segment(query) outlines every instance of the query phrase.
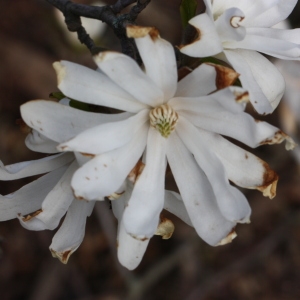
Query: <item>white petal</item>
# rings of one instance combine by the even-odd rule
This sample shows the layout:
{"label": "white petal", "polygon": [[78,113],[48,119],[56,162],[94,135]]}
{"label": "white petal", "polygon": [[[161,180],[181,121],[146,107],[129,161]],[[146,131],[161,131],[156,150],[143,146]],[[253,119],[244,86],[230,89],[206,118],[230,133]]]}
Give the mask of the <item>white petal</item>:
{"label": "white petal", "polygon": [[285,85],[283,77],[273,64],[260,54],[254,51],[248,50],[237,49],[235,50],[225,50],[224,52],[229,62],[237,72],[241,74],[240,79],[244,88],[249,91],[250,100],[256,111],[261,114],[267,114],[272,113],[279,103],[284,93]]}
{"label": "white petal", "polygon": [[49,139],[36,130],[32,129],[31,133],[28,134],[25,140],[25,145],[31,150],[36,152],[45,153],[57,153],[58,151],[56,147],[57,147],[58,143]]}
{"label": "white petal", "polygon": [[136,99],[142,103],[153,107],[159,105],[163,104],[164,96],[162,90],[143,72],[134,60],[126,55],[119,53],[106,51],[108,52],[102,52],[94,57],[96,63],[100,69],[102,71],[113,81],[125,90]]}
{"label": "white petal", "polygon": [[217,200],[220,210],[224,217],[233,222],[248,222],[251,213],[251,209],[245,196],[238,190],[234,187],[230,185],[224,167],[221,162],[215,154],[208,150],[210,146],[204,144],[201,138],[201,133],[191,124],[185,118],[181,117],[178,121],[176,128],[176,131],[182,140],[195,157],[197,162],[206,175],[211,185]]}
{"label": "white petal", "polygon": [[32,182],[24,186],[17,191],[11,194],[4,196],[0,195],[0,221],[4,221],[16,218],[19,214],[24,215],[34,212],[41,208],[41,204],[46,196],[52,189],[66,170],[66,166],[64,166],[47,174]]}
{"label": "white petal", "polygon": [[0,180],[6,181],[7,180],[13,180],[31,176],[45,173],[50,172],[63,166],[74,160],[74,155],[69,153],[67,154],[59,154],[51,156],[48,156],[44,158],[35,160],[22,162],[10,165],[4,166],[0,160]]}
{"label": "white petal", "polygon": [[227,41],[239,41],[243,40],[246,34],[246,28],[240,25],[240,23],[244,18],[245,16],[243,12],[239,9],[235,7],[233,7],[228,9],[215,21],[215,25],[219,35],[222,42]]}
{"label": "white petal", "polygon": [[193,226],[188,213],[182,199],[180,195],[175,192],[166,190],[165,192],[165,196],[164,209],[175,215],[187,224],[191,226]]}
{"label": "white petal", "polygon": [[86,153],[93,154],[101,154],[108,151],[118,148],[124,145],[130,141],[132,137],[139,129],[144,124],[148,121],[149,110],[146,109],[133,116],[125,120],[117,122],[101,124],[101,125],[88,129],[69,141],[59,145],[58,148],[61,151],[68,151],[73,150]]}
{"label": "white petal", "polygon": [[167,150],[167,158],[176,182],[179,189],[189,216],[194,227],[198,234],[204,241],[213,246],[216,245],[230,233],[237,223],[233,222],[230,222],[223,217],[217,204],[216,199],[210,184],[205,175],[198,166],[194,158],[184,145],[178,136],[175,131],[169,137],[170,141]]}
{"label": "white petal", "polygon": [[74,161],[52,190],[50,192],[42,203],[41,212],[28,220],[27,218],[23,219],[22,216],[18,216],[22,226],[30,230],[43,230],[47,229],[52,230],[58,226],[61,219],[66,213],[74,198],[73,192],[71,188],[70,183],[72,176],[74,172],[78,167],[78,162]]}
{"label": "white petal", "polygon": [[158,225],[160,212],[162,211],[164,203],[164,184],[166,163],[166,159],[165,155],[167,140],[163,137],[154,128],[150,127],[148,135],[146,157],[146,164],[142,173],[136,182],[130,199],[124,213],[123,219],[126,231],[134,237],[140,239],[151,238],[156,231]]}
{"label": "white petal", "polygon": [[275,57],[283,59],[287,59],[300,60],[300,44],[299,46],[300,39],[299,37],[300,33],[300,29],[290,30],[284,30],[269,28],[251,28],[247,30],[247,34],[243,41],[236,42],[232,42],[224,43],[224,48],[229,49],[236,49],[236,48],[252,50],[260,52]]}
{"label": "white petal", "polygon": [[53,238],[52,243],[49,248],[53,256],[58,258],[61,262],[66,264],[71,254],[76,251],[82,242],[84,237],[85,231],[86,219],[91,213],[96,202],[87,202],[74,199],[70,207],[62,225],[56,233]]}
{"label": "white petal", "polygon": [[57,62],[53,65],[57,73],[58,79],[58,88],[66,95],[70,98],[86,103],[104,106],[135,113],[146,107],[143,103],[141,103],[136,100],[116,83],[115,83],[104,74],[82,66],[66,61]]}
{"label": "white petal", "polygon": [[198,129],[201,134],[201,138],[218,157],[224,166],[228,178],[237,185],[246,188],[256,188],[264,192],[264,195],[273,198],[276,194],[276,185],[278,180],[278,176],[268,165],[268,164],[249,152],[233,144],[218,134],[214,134],[204,130]]}
{"label": "white petal", "polygon": [[[287,18],[293,10],[297,3],[297,0],[263,0],[255,3],[259,12],[256,17],[252,17],[246,18],[244,22],[246,26],[257,27],[271,27],[283,20]],[[265,7],[265,9],[262,9],[263,4]]]}
{"label": "white petal", "polygon": [[31,101],[21,106],[21,113],[24,120],[28,125],[52,140],[58,142],[63,142],[72,138],[87,129],[109,122],[114,122],[126,119],[132,115],[128,113],[114,114],[104,114],[87,112],[63,105],[55,102],[42,100],[35,101]]}
{"label": "white petal", "polygon": [[286,148],[288,145],[289,139],[282,131],[266,122],[259,121],[254,119],[248,114],[243,112],[238,114],[235,114],[228,111],[211,112],[207,111],[205,116],[196,113],[180,111],[180,116],[187,118],[193,124],[198,127],[212,132],[221,134],[235,139],[253,148],[266,144],[275,144],[280,143],[287,139]]}
{"label": "white petal", "polygon": [[119,261],[123,266],[130,270],[135,269],[140,263],[147,248],[150,239],[140,240],[135,238],[126,232],[125,227],[122,220],[119,226],[118,239],[117,241],[118,249],[117,253]]}
{"label": "white petal", "polygon": [[224,110],[229,111],[233,113],[239,113],[243,112],[245,107],[244,103],[239,103],[241,102],[236,101],[236,94],[230,88],[226,88],[211,94],[208,96],[196,97],[174,98],[168,103],[177,111],[184,111],[193,113],[197,113],[200,116],[207,116],[208,114],[224,112]]}
{"label": "white petal", "polygon": [[178,82],[177,89],[175,96],[178,97],[199,97],[207,95],[213,91],[217,90],[216,81],[216,70],[213,66],[206,64],[202,64],[195,69],[188,75]]}
{"label": "white petal", "polygon": [[119,148],[109,152],[107,152],[97,156],[85,164],[77,171],[75,173],[72,180],[72,185],[75,194],[78,199],[95,200],[101,200],[105,197],[110,195],[117,191],[139,159],[145,149],[148,130],[148,126],[144,125],[140,129],[133,137],[130,142]]}
{"label": "white petal", "polygon": [[222,52],[223,48],[222,44],[214,23],[209,16],[205,12],[191,19],[189,22],[192,26],[194,26],[198,33],[197,39],[192,43],[184,46],[180,48],[180,51],[185,54],[194,57],[205,57],[214,55]]}
{"label": "white petal", "polygon": [[[127,26],[127,35],[135,39],[136,44],[145,67],[146,74],[164,93],[164,98],[165,102],[174,96],[177,84],[177,67],[175,53],[172,45],[168,42],[160,37],[158,31],[154,28],[134,26]],[[140,35],[142,30],[145,30],[144,34]]]}

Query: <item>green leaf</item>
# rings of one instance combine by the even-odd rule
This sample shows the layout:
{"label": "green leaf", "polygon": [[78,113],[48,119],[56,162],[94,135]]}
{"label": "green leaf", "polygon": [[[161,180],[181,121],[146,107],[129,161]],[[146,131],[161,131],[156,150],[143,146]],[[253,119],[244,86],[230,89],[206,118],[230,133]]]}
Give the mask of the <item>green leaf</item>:
{"label": "green leaf", "polygon": [[197,1],[195,0],[182,0],[180,6],[180,12],[181,16],[182,24],[184,28],[188,25],[188,21],[196,15],[197,3]]}
{"label": "green leaf", "polygon": [[50,93],[49,97],[52,98],[59,100],[60,100],[66,97],[63,93],[59,92],[53,92],[51,93]]}
{"label": "green leaf", "polygon": [[91,110],[88,104],[81,102],[76,100],[70,99],[70,104],[69,102],[70,107],[71,107],[84,111],[91,111]]}

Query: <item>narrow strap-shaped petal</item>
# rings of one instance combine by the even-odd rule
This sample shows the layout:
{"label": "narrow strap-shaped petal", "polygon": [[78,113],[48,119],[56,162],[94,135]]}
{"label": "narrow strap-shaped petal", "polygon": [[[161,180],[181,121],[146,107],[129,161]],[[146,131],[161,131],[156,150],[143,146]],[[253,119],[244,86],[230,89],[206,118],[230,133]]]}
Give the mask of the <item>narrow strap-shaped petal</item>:
{"label": "narrow strap-shaped petal", "polygon": [[134,237],[140,239],[151,238],[156,231],[159,221],[159,216],[164,204],[164,185],[166,162],[166,156],[165,158],[167,140],[156,130],[154,128],[150,127],[148,135],[146,155],[146,163],[145,168],[136,182],[130,199],[124,213],[123,219],[126,231]]}
{"label": "narrow strap-shaped petal", "polygon": [[51,172],[28,184],[22,187],[22,188],[11,194],[2,196],[0,194],[0,221],[4,221],[16,218],[19,214],[26,215],[34,212],[41,208],[42,203],[47,194],[51,191],[65,171],[68,166],[64,166],[60,168]]}
{"label": "narrow strap-shaped petal", "polygon": [[10,165],[4,166],[0,160],[0,180],[6,181],[7,180],[14,180],[27,177],[41,174],[45,173],[50,172],[63,166],[74,160],[74,155],[70,153],[66,154],[59,154],[45,157],[45,158],[34,160],[22,162]]}
{"label": "narrow strap-shaped petal", "polygon": [[250,100],[256,111],[261,114],[267,114],[272,113],[279,103],[283,95],[285,87],[285,83],[283,77],[273,64],[263,56],[255,51],[240,49],[233,50],[225,50],[224,52],[229,62],[237,72],[241,74],[239,78],[241,80],[243,88],[249,91]]}
{"label": "narrow strap-shaped petal", "polygon": [[85,67],[80,65],[65,61],[54,63],[54,67],[57,73],[58,79],[58,87],[67,97],[87,103],[104,106],[135,113],[148,106],[139,102],[133,98],[133,96],[128,93],[104,74]]}
{"label": "narrow strap-shaped petal", "polygon": [[117,254],[120,263],[125,267],[130,270],[135,269],[140,263],[143,257],[149,243],[149,239],[140,240],[133,237],[126,232],[124,224],[122,220],[119,225],[118,240],[117,239],[118,249]]}
{"label": "narrow strap-shaped petal", "polygon": [[52,230],[58,226],[61,219],[66,213],[74,198],[73,192],[71,188],[70,183],[74,171],[78,168],[78,164],[75,160],[69,167],[68,169],[55,186],[46,197],[42,204],[40,212],[30,219],[19,216],[20,224],[27,229],[32,230],[43,230],[47,229]]}
{"label": "narrow strap-shaped petal", "polygon": [[77,151],[92,154],[99,154],[116,149],[124,145],[130,141],[132,137],[140,128],[144,124],[148,121],[149,110],[146,109],[133,116],[125,120],[116,122],[112,122],[99,125],[86,130],[69,141],[61,144],[57,147],[61,151]]}
{"label": "narrow strap-shaped petal", "polygon": [[135,39],[136,44],[144,64],[147,76],[164,92],[164,103],[174,96],[177,84],[177,67],[175,53],[172,45],[168,42],[160,37],[158,32],[155,28],[134,26],[127,26],[127,36]]}
{"label": "narrow strap-shaped petal", "polygon": [[31,133],[28,134],[25,140],[25,145],[31,150],[37,152],[50,154],[51,153],[57,153],[58,151],[56,147],[57,147],[58,143],[52,140],[51,140],[39,132],[34,129],[32,129]]}
{"label": "narrow strap-shaped petal", "polygon": [[[278,58],[283,59],[287,59],[300,60],[300,45],[295,43],[299,41],[300,29],[290,30],[286,30],[266,28],[259,29],[253,28],[255,29],[251,29],[247,30],[247,35],[243,40],[238,42],[232,41],[224,43],[224,48],[229,49],[234,49],[238,48],[257,51]],[[298,39],[293,39],[295,35]]]}
{"label": "narrow strap-shaped petal", "polygon": [[133,115],[129,113],[111,114],[106,114],[87,112],[70,107],[52,101],[38,100],[34,101],[31,101],[21,106],[21,113],[24,120],[28,125],[52,140],[58,142],[64,142],[72,138],[87,129],[109,122],[114,122],[124,120]]}
{"label": "narrow strap-shaped petal", "polygon": [[95,56],[94,59],[99,68],[114,82],[125,90],[142,104],[154,107],[163,103],[164,98],[162,90],[145,74],[134,60],[128,56],[120,53],[106,51],[108,52],[102,52]]}
{"label": "narrow strap-shaped petal", "polygon": [[181,197],[177,192],[165,190],[165,194],[164,209],[175,215],[187,224],[191,226],[193,226],[188,213]]}
{"label": "narrow strap-shaped petal", "polygon": [[102,154],[97,156],[85,164],[78,170],[75,173],[72,180],[72,185],[76,197],[80,199],[82,198],[88,200],[101,200],[117,191],[122,184],[141,156],[146,147],[146,143],[148,130],[148,127],[145,123],[134,136],[130,142],[119,148]]}
{"label": "narrow strap-shaped petal", "polygon": [[221,212],[225,218],[233,222],[248,222],[251,213],[251,209],[245,196],[238,190],[234,187],[230,185],[224,167],[218,157],[211,151],[209,151],[209,145],[204,144],[201,138],[201,133],[189,122],[185,118],[181,117],[178,121],[176,128],[176,131],[187,147],[195,157],[195,159],[200,167],[206,175],[211,185]]}
{"label": "narrow strap-shaped petal", "polygon": [[248,114],[243,112],[238,114],[235,114],[228,111],[207,112],[206,115],[202,115],[190,112],[180,111],[180,116],[187,118],[191,123],[198,127],[212,132],[221,134],[235,139],[253,148],[266,144],[278,144],[287,141],[285,146],[287,150],[293,149],[294,144],[290,137],[289,137],[276,127],[273,126],[267,122],[257,121]]}
{"label": "narrow strap-shaped petal", "polygon": [[278,175],[270,168],[268,164],[256,156],[230,142],[221,136],[198,128],[202,139],[219,158],[224,166],[228,178],[237,185],[246,188],[255,188],[263,192],[264,196],[272,198],[276,195],[276,186],[278,179]]}
{"label": "narrow strap-shaped petal", "polygon": [[178,82],[175,97],[199,97],[207,95],[213,91],[217,90],[216,80],[217,74],[216,70],[213,66],[206,64],[202,64],[195,69],[188,75]]}
{"label": "narrow strap-shaped petal", "polygon": [[192,155],[185,146],[178,136],[175,131],[169,137],[170,141],[167,150],[167,158],[169,163],[189,216],[194,227],[198,234],[204,241],[213,246],[219,244],[232,231],[236,224],[235,222],[228,221],[221,213],[216,201],[215,195],[207,178],[200,168]]}
{"label": "narrow strap-shaped petal", "polygon": [[84,237],[85,231],[86,219],[91,213],[95,204],[95,201],[87,202],[74,199],[68,210],[67,214],[61,226],[54,236],[51,244],[49,248],[53,256],[58,258],[62,263],[66,264],[69,258],[73,252],[75,252],[82,242]]}
{"label": "narrow strap-shaped petal", "polygon": [[234,113],[239,113],[243,112],[245,108],[245,104],[237,101],[238,96],[234,94],[234,90],[229,89],[231,88],[226,88],[211,94],[211,95],[199,97],[181,97],[183,98],[178,97],[172,99],[169,103],[176,111],[184,111],[197,113],[204,116],[209,113],[217,112],[221,112],[225,110]]}
{"label": "narrow strap-shaped petal", "polygon": [[223,51],[223,47],[219,36],[214,23],[212,19],[205,13],[203,13],[193,18],[188,22],[195,27],[198,32],[198,36],[195,41],[190,44],[184,46],[180,48],[180,51],[185,54],[194,57],[206,57],[214,55],[219,53]]}

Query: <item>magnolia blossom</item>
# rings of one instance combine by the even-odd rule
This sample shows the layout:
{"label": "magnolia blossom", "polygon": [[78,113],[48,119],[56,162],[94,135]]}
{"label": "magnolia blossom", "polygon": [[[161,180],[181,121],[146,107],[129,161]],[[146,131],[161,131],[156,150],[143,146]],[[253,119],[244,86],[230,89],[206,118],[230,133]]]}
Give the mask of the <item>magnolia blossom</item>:
{"label": "magnolia blossom", "polygon": [[255,0],[251,1],[245,0],[206,0],[206,13],[198,15],[188,22],[197,29],[198,35],[194,42],[181,48],[181,52],[194,57],[203,57],[215,55],[219,58],[229,63],[240,75],[240,79],[244,88],[249,91],[251,102],[258,113],[263,114],[271,113],[277,106],[283,95],[285,86],[283,77],[273,64],[262,55],[257,52],[260,52],[280,59],[295,60],[300,60],[300,29],[289,30],[287,29],[269,28],[287,18],[297,3],[297,0]]}
{"label": "magnolia blossom", "polygon": [[263,192],[265,196],[275,197],[278,175],[262,160],[225,139],[222,135],[236,139],[251,147],[267,144],[280,143],[287,139],[286,149],[294,148],[293,141],[277,128],[265,122],[256,121],[244,111],[245,105],[242,100],[247,98],[247,93],[239,89],[226,88],[213,93],[219,87],[236,79],[236,73],[223,67],[203,64],[177,83],[177,70],[175,56],[172,45],[162,39],[154,28],[147,28],[131,26],[127,28],[128,36],[134,38],[144,65],[144,70],[139,67],[136,62],[127,56],[116,52],[103,52],[94,57],[98,67],[97,71],[66,61],[54,63],[58,76],[58,88],[69,97],[87,103],[109,107],[127,112],[108,116],[119,120],[92,127],[76,135],[72,128],[77,126],[76,122],[89,122],[89,117],[82,115],[80,121],[66,110],[62,111],[60,104],[51,102],[34,102],[26,104],[21,108],[22,116],[26,123],[52,140],[62,144],[57,148],[61,151],[76,151],[91,159],[74,173],[71,183],[75,196],[79,199],[92,201],[101,200],[106,196],[113,197],[121,191],[128,174],[135,170],[136,178],[132,192],[122,215],[122,223],[126,232],[136,240],[145,241],[154,235],[160,222],[160,214],[164,206],[164,184],[167,162],[173,174],[192,224],[201,238],[211,245],[229,243],[234,236],[234,228],[238,222],[249,222],[251,209],[244,195],[235,187],[230,184],[229,180],[241,187],[255,188]]}

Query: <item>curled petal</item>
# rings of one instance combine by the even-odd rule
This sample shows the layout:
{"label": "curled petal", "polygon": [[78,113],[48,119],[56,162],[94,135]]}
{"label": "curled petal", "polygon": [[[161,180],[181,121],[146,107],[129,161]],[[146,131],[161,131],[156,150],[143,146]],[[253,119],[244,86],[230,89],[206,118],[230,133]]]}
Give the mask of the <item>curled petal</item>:
{"label": "curled petal", "polygon": [[219,36],[214,23],[212,19],[205,12],[191,19],[189,22],[192,26],[194,26],[197,31],[197,36],[193,43],[186,45],[180,47],[180,51],[185,54],[194,57],[206,57],[214,55],[219,53],[223,51],[223,47]]}
{"label": "curled petal", "polygon": [[45,173],[50,172],[63,166],[68,164],[74,159],[74,155],[70,153],[66,154],[58,154],[35,160],[22,162],[10,165],[4,166],[0,160],[0,180],[6,181],[7,180],[14,180],[27,177],[41,174]]}
{"label": "curled petal", "polygon": [[70,185],[71,178],[74,172],[78,168],[78,164],[75,160],[68,169],[55,186],[46,197],[42,204],[40,213],[29,219],[20,216],[19,218],[21,225],[27,229],[32,230],[43,230],[47,229],[52,230],[58,226],[61,219],[68,209],[72,202],[74,198],[73,192]]}
{"label": "curled petal", "polygon": [[42,203],[47,194],[51,191],[67,168],[67,166],[64,166],[51,172],[28,184],[22,187],[22,188],[11,194],[2,196],[0,194],[0,221],[4,221],[12,219],[17,218],[18,215],[26,215],[36,211],[41,208]]}
{"label": "curled petal", "polygon": [[91,213],[95,204],[94,200],[90,202],[81,201],[74,199],[68,210],[68,211],[63,223],[59,229],[54,236],[52,242],[50,246],[50,250],[53,256],[59,259],[62,263],[66,264],[69,258],[73,252],[75,252],[82,242],[84,237],[85,231],[86,219]]}

